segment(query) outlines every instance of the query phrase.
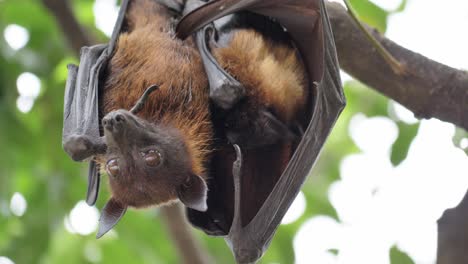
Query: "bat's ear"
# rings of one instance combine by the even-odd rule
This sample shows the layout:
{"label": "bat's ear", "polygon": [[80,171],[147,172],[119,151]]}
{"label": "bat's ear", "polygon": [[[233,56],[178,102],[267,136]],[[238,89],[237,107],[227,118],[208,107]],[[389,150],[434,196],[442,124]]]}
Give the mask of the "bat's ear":
{"label": "bat's ear", "polygon": [[100,238],[101,237],[113,228],[119,221],[124,214],[125,214],[127,207],[118,202],[113,198],[111,198],[107,203],[101,213],[101,216],[99,220],[99,225],[98,232],[96,236],[96,238]]}
{"label": "bat's ear", "polygon": [[187,207],[199,211],[203,212],[207,210],[207,186],[205,181],[200,177],[196,175],[191,174],[186,180],[178,189],[178,194],[180,201]]}

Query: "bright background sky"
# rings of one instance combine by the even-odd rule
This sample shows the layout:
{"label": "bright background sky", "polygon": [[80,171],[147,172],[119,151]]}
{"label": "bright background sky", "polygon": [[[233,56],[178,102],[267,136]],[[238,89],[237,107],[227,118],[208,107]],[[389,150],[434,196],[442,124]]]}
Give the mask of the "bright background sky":
{"label": "bright background sky", "polygon": [[[384,264],[389,263],[389,249],[394,246],[406,253],[418,264],[435,264],[437,236],[436,222],[446,208],[456,206],[468,188],[468,159],[464,152],[453,145],[452,140],[455,130],[453,125],[436,120],[421,121],[420,129],[410,148],[407,159],[395,168],[390,161],[390,147],[397,138],[398,129],[394,121],[386,117],[367,118],[363,113],[353,116],[349,129],[350,135],[362,153],[345,156],[340,165],[341,179],[332,184],[328,191],[330,200],[338,215],[338,220],[325,216],[315,216],[304,223],[294,239],[294,247],[296,254],[296,263],[337,263]],[[405,11],[391,16],[388,25],[387,36],[405,47],[418,52],[428,57],[456,68],[468,69],[468,55],[466,50],[468,46],[468,0],[409,0]],[[95,207],[89,207],[81,200],[64,220],[64,224],[69,232],[87,235],[96,231],[99,212]],[[20,75],[17,80],[18,97],[17,106],[21,112],[30,112],[41,89],[40,79],[33,74],[27,72]],[[97,0],[94,9],[97,27],[110,36],[117,14],[116,0]],[[21,49],[29,42],[29,34],[27,30],[17,25],[10,25],[3,32],[4,38],[13,50]],[[307,204],[304,196],[301,192],[282,223],[291,224],[302,215]],[[21,216],[27,211],[27,202],[21,193],[16,193],[11,197],[10,210],[14,215]],[[408,123],[418,122],[409,111],[397,104],[393,105],[398,119]],[[371,0],[385,9],[392,10],[399,6],[401,0]],[[12,260],[0,256],[0,264],[12,264]],[[468,138],[462,141],[462,147],[468,148]],[[338,249],[338,255],[331,254],[329,249]],[[343,81],[348,81],[350,77],[344,74]]]}
{"label": "bright background sky", "polygon": [[[297,263],[340,263],[385,264],[390,262],[389,255],[390,248],[396,245],[398,249],[406,253],[418,264],[426,264],[435,263],[437,244],[437,227],[436,222],[445,209],[456,206],[462,199],[468,187],[468,158],[465,153],[453,145],[452,140],[455,130],[453,125],[436,120],[422,120],[418,134],[412,143],[406,160],[395,168],[390,161],[390,147],[397,137],[398,131],[396,124],[387,117],[368,118],[363,114],[357,114],[353,119],[349,128],[350,135],[363,153],[346,156],[342,161],[340,167],[341,179],[329,187],[329,199],[339,215],[339,221],[327,216],[318,216],[311,219],[302,226],[294,241]],[[468,0],[408,0],[407,8],[402,12],[391,16],[388,23],[387,36],[401,45],[447,65],[461,69],[468,69],[468,33]],[[415,122],[412,113],[400,106],[395,104],[397,115],[401,120],[410,123]],[[376,4],[388,10],[395,10],[399,5],[401,0],[370,0]],[[468,148],[468,138],[462,141],[462,147]],[[329,249],[338,249],[338,255],[330,254]],[[349,80],[349,76],[343,76],[344,81]]]}

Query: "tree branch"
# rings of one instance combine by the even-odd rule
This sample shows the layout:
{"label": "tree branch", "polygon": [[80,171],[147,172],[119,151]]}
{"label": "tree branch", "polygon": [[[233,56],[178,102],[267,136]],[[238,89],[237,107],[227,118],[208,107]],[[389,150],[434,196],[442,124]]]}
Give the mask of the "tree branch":
{"label": "tree branch", "polygon": [[[396,74],[369,42],[364,34],[352,20],[344,8],[340,4],[327,2],[327,9],[329,13],[335,38],[340,65],[345,71],[359,80],[398,102],[414,112],[418,118],[429,118],[434,117],[454,124],[468,130],[468,114],[465,113],[468,102],[468,72],[455,69],[431,60],[421,55],[408,50],[387,39],[371,28],[367,27],[378,40],[401,62],[405,65],[406,74]],[[94,39],[89,36],[77,21],[67,1],[61,0],[41,0],[53,14],[65,35],[68,42],[75,52],[80,50],[81,46],[89,46],[95,43]]]}
{"label": "tree branch", "polygon": [[65,36],[66,40],[73,51],[78,55],[81,47],[86,46],[90,46],[96,43],[95,39],[91,35],[87,34],[86,30],[79,24],[71,8],[68,0],[41,0],[42,2],[49,10],[55,18],[58,24]]}
{"label": "tree branch", "polygon": [[389,52],[405,65],[406,74],[396,74],[371,44],[363,33],[349,16],[344,7],[336,3],[327,2],[327,10],[330,17],[336,44],[339,62],[342,69],[362,82],[391,98],[413,111],[418,118],[429,118],[434,117],[454,124],[468,130],[468,116],[467,112],[468,98],[468,72],[455,69],[431,60],[421,55],[406,49],[379,34],[376,30],[367,27]]}
{"label": "tree branch", "polygon": [[184,215],[182,207],[178,204],[175,204],[170,206],[161,207],[162,217],[167,227],[171,237],[176,246],[178,250],[178,256],[181,256],[182,260],[181,263],[190,264],[201,264],[214,263],[211,258],[207,253],[206,255],[206,250],[203,250],[192,233],[190,225],[187,222]]}
{"label": "tree branch", "polygon": [[465,196],[458,206],[454,208],[447,209],[438,221],[438,235],[437,258],[437,264],[459,264],[468,263],[468,253],[466,249],[468,248],[468,191]]}

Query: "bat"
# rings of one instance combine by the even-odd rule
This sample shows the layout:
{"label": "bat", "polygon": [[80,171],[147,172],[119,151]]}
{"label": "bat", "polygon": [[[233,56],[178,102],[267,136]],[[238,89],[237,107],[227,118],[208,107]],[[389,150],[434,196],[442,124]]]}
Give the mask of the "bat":
{"label": "bat", "polygon": [[[92,162],[105,170],[108,175],[112,196],[103,209],[97,236],[99,238],[112,228],[125,213],[128,207],[139,208],[170,203],[176,200],[183,202],[185,206],[202,211],[206,210],[206,197],[207,193],[205,165],[208,161],[211,136],[212,132],[207,89],[208,85],[201,62],[194,46],[173,38],[170,10],[152,0],[126,1],[127,12],[121,12],[121,30],[117,31],[113,50],[105,64],[101,66],[101,75],[94,80],[100,87],[93,89],[91,97],[88,90],[83,96],[71,98],[66,96],[66,111],[71,108],[77,118],[65,119],[64,148],[74,160],[82,160],[92,156]],[[101,112],[101,125],[99,129],[99,122],[81,122],[87,118],[81,115],[81,108],[86,108],[89,98],[93,98],[92,104]],[[92,172],[90,186],[92,197],[87,199],[93,204],[97,195],[98,184],[94,184],[96,172]],[[69,106],[68,100],[79,105],[76,109]],[[138,100],[136,106],[130,106]],[[93,134],[86,132],[92,130]]]}
{"label": "bat", "polygon": [[[341,85],[335,46],[328,17],[323,0],[213,0],[201,6],[193,5],[195,9],[187,12],[177,26],[177,36],[183,39],[195,33],[210,83],[210,95],[217,104],[225,108],[236,108],[236,102],[241,101],[245,93],[243,87],[232,81],[232,76],[228,76],[223,68],[210,53],[214,34],[215,20],[230,14],[241,12],[262,15],[275,21],[287,30],[290,39],[302,58],[307,76],[310,100],[306,103],[302,125],[306,128],[298,145],[293,147],[293,152],[285,167],[280,166],[281,152],[286,148],[243,150],[236,145],[235,161],[231,163],[234,158],[221,155],[214,158],[220,163],[224,162],[224,166],[209,185],[208,208],[207,212],[198,212],[188,209],[188,217],[192,224],[210,234],[224,235],[238,263],[252,263],[259,259],[268,247],[282,218],[293,201],[314,164],[327,137],[345,105],[345,99]],[[233,181],[224,175],[232,168]],[[232,87],[236,92],[229,91]]]}
{"label": "bat", "polygon": [[[65,98],[63,143],[65,151],[76,161],[91,159],[87,200],[90,205],[96,201],[99,185],[99,167],[104,167],[109,177],[112,194],[101,215],[98,237],[102,236],[118,222],[129,206],[137,208],[165,204],[178,199],[186,205],[189,222],[211,235],[224,235],[239,263],[255,262],[267,248],[279,223],[300,189],[336,119],[344,106],[344,101],[333,42],[326,12],[321,1],[213,1],[206,4],[188,0],[184,6],[164,1],[136,0],[123,2],[110,44],[86,49],[82,53],[80,67],[70,66]],[[228,26],[219,27],[212,21],[229,13],[237,13]],[[186,14],[182,19],[172,16],[173,11]],[[180,21],[175,30],[173,20]]]}

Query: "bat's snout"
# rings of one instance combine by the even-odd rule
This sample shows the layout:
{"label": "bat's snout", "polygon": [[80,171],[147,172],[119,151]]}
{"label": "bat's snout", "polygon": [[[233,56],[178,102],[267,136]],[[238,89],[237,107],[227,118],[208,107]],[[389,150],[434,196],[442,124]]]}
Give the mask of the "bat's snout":
{"label": "bat's snout", "polygon": [[104,129],[110,132],[116,132],[121,130],[125,127],[128,122],[128,120],[127,116],[123,113],[119,111],[115,111],[108,114],[104,117],[102,121],[102,125]]}

